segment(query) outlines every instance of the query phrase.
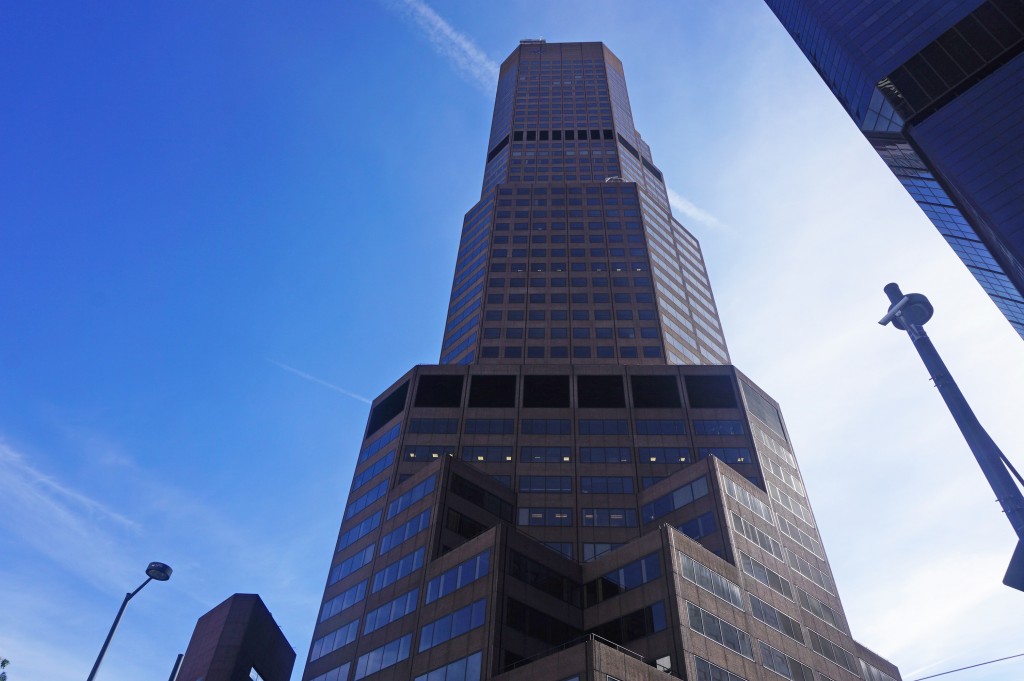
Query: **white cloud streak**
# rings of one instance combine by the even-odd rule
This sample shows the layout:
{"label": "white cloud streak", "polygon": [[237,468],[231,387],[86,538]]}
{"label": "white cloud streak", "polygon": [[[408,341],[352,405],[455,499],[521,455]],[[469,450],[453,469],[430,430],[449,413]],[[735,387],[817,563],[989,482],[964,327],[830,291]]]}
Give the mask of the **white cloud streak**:
{"label": "white cloud streak", "polygon": [[269,362],[295,375],[333,390],[347,396],[368,404],[372,404],[372,400],[345,389],[316,377],[281,362],[268,358]]}
{"label": "white cloud streak", "polygon": [[384,4],[415,24],[430,42],[436,53],[449,62],[461,76],[465,78],[484,94],[493,95],[498,76],[499,64],[491,59],[464,34],[459,32],[425,3],[420,0],[385,0]]}
{"label": "white cloud streak", "polygon": [[666,187],[666,189],[671,207],[683,216],[688,218],[706,227],[717,230],[728,231],[728,229],[716,216],[694,204],[693,202],[672,189]]}

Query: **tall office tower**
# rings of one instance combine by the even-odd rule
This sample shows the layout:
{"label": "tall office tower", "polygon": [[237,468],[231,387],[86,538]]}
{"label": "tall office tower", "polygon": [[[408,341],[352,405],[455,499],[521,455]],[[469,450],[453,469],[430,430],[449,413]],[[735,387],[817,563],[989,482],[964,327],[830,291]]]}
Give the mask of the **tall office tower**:
{"label": "tall office tower", "polygon": [[661,174],[633,125],[621,62],[601,43],[559,44],[525,40],[501,66],[481,199],[465,217],[440,364],[414,368],[373,401],[303,678],[307,681],[360,681],[365,678],[425,681],[716,680],[787,678],[796,681],[891,681],[900,677],[895,667],[856,642],[850,633],[777,403],[730,364],[698,243],[671,215]]}
{"label": "tall office tower", "polygon": [[1024,53],[1024,0],[765,0],[875,149],[1015,328],[1024,337]]}

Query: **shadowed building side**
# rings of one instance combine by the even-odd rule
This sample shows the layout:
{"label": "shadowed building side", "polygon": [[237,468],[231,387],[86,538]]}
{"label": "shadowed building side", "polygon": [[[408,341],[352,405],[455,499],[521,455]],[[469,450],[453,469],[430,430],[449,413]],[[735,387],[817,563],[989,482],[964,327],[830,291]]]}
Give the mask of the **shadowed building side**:
{"label": "shadowed building side", "polygon": [[289,681],[294,664],[296,654],[259,596],[255,594],[234,594],[199,619],[188,645],[177,676],[177,681]]}

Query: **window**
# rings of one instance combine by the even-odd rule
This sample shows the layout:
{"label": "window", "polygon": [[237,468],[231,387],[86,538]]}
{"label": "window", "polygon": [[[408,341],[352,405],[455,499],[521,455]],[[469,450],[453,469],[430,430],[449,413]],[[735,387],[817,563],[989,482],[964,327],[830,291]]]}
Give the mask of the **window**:
{"label": "window", "polygon": [[520,463],[556,463],[569,462],[571,459],[571,449],[568,447],[548,447],[526,446],[520,448]]}
{"label": "window", "polygon": [[463,448],[462,458],[464,461],[483,462],[503,462],[512,461],[512,448],[505,446],[468,446]]}
{"label": "window", "polygon": [[403,452],[403,460],[408,461],[422,463],[426,463],[444,456],[453,456],[455,452],[455,445],[405,445]]}
{"label": "window", "polygon": [[420,547],[395,561],[373,575],[371,593],[375,593],[385,587],[409,575],[423,566],[425,547]]}
{"label": "window", "polygon": [[518,514],[517,524],[521,526],[572,526],[572,519],[571,508],[525,507],[519,507]]}
{"label": "window", "polygon": [[486,599],[481,599],[469,605],[453,612],[425,625],[420,629],[418,652],[422,652],[454,638],[483,625],[486,611]]}
{"label": "window", "polygon": [[682,435],[686,434],[686,424],[684,419],[652,420],[636,420],[636,429],[638,435]]}
{"label": "window", "polygon": [[781,544],[749,522],[742,518],[734,512],[731,513],[734,528],[743,534],[747,539],[756,544],[766,551],[773,554],[778,560],[783,560],[783,555]]}
{"label": "window", "polygon": [[481,675],[482,653],[478,651],[466,657],[459,659],[421,675],[415,677],[414,681],[480,681]]}
{"label": "window", "polygon": [[373,531],[380,523],[382,512],[378,512],[364,520],[354,527],[342,534],[339,538],[336,551],[340,551],[347,547],[359,539]]}
{"label": "window", "polygon": [[458,590],[463,587],[487,575],[489,570],[489,552],[485,551],[449,569],[428,581],[425,592],[425,604],[431,603]]}
{"label": "window", "polygon": [[588,562],[597,558],[622,546],[622,543],[583,543],[584,562]]}
{"label": "window", "polygon": [[759,640],[762,662],[765,667],[792,681],[815,681],[812,669],[763,642]]}
{"label": "window", "polygon": [[750,575],[756,580],[767,586],[771,589],[791,600],[795,600],[790,582],[758,561],[741,552],[741,563],[743,571]]}
{"label": "window", "polygon": [[491,514],[503,520],[511,522],[513,513],[513,506],[496,495],[457,475],[453,475],[451,485],[452,493],[470,502]]}
{"label": "window", "polygon": [[696,681],[746,681],[746,680],[730,672],[699,657],[694,656],[695,667],[697,674]]}
{"label": "window", "polygon": [[585,508],[581,510],[583,526],[588,527],[637,527],[637,517],[635,509],[619,508]]}
{"label": "window", "polygon": [[679,509],[708,494],[708,483],[706,477],[700,477],[647,504],[642,506],[642,515],[644,524],[649,523],[671,512]]}
{"label": "window", "polygon": [[677,530],[695,540],[698,540],[717,531],[717,523],[713,512],[710,511],[676,526]]}
{"label": "window", "polygon": [[640,463],[688,463],[690,459],[690,452],[689,448],[681,447],[641,447],[637,450]]}
{"label": "window", "polygon": [[789,617],[769,604],[759,599],[752,594],[748,594],[751,604],[751,610],[754,617],[799,643],[806,645],[800,625],[797,621]]}
{"label": "window", "polygon": [[631,450],[627,447],[582,447],[580,450],[580,459],[582,463],[627,463],[631,462]]}
{"label": "window", "polygon": [[359,657],[356,662],[354,681],[358,681],[365,677],[390,667],[408,658],[412,640],[412,635],[408,634],[400,638],[390,642]]}
{"label": "window", "polygon": [[749,635],[742,630],[691,603],[687,602],[689,621],[691,629],[748,658],[753,660],[752,641]]}
{"label": "window", "polygon": [[509,555],[509,575],[547,594],[576,607],[580,606],[580,591],[577,584],[551,568],[516,551],[512,550]]}
{"label": "window", "polygon": [[366,594],[367,580],[366,579],[338,595],[323,603],[320,614],[319,621],[323,622],[362,601]]}
{"label": "window", "polygon": [[394,450],[392,450],[368,468],[354,477],[351,491],[355,491],[392,465],[394,460]]}
{"label": "window", "polygon": [[434,491],[436,475],[432,475],[422,481],[398,497],[388,505],[386,517],[388,520]]}
{"label": "window", "polygon": [[684,578],[694,583],[742,611],[744,608],[741,588],[727,578],[696,561],[682,552],[678,552],[682,563]]}
{"label": "window", "polygon": [[351,663],[345,663],[326,672],[310,680],[311,681],[347,681]]}
{"label": "window", "polygon": [[359,619],[357,618],[313,642],[312,648],[309,659],[311,661],[318,659],[355,641],[358,631],[359,623]]}
{"label": "window", "polygon": [[521,430],[523,434],[562,435],[567,435],[571,433],[570,426],[570,421],[567,419],[522,419]]}
{"label": "window", "polygon": [[629,435],[628,421],[621,419],[579,419],[579,435]]}
{"label": "window", "polygon": [[509,627],[550,645],[559,645],[580,635],[580,631],[561,620],[550,616],[512,598],[508,598],[506,602],[506,623]]}
{"label": "window", "polygon": [[571,493],[572,489],[571,476],[520,476],[519,481],[519,492],[550,493]]}
{"label": "window", "polygon": [[373,544],[370,545],[332,568],[329,576],[328,585],[336,583],[361,568],[367,565],[372,561],[376,546]]}
{"label": "window", "polygon": [[410,420],[409,433],[426,434],[458,434],[458,419],[422,418],[415,418]]}
{"label": "window", "polygon": [[699,450],[699,459],[703,459],[709,456],[714,456],[724,462],[730,464],[735,464],[752,463],[753,461],[751,454],[748,448],[744,447],[701,447]]}
{"label": "window", "polygon": [[511,434],[513,431],[513,421],[510,419],[467,419],[465,429],[465,434]]}
{"label": "window", "polygon": [[357,498],[349,502],[343,515],[343,522],[353,517],[384,496],[387,490],[388,485],[388,481],[384,480],[376,486]]}
{"label": "window", "polygon": [[415,611],[417,606],[419,592],[419,588],[415,588],[366,614],[363,635],[368,634]]}
{"label": "window", "polygon": [[586,602],[588,607],[592,606],[661,577],[662,573],[658,554],[654,553],[616,569],[585,585]]}
{"label": "window", "polygon": [[820,601],[801,589],[797,588],[798,597],[801,607],[831,626],[846,633],[847,629],[841,615],[826,604]]}
{"label": "window", "polygon": [[661,601],[625,615],[619,618],[594,627],[591,632],[615,643],[622,644],[647,636],[667,628],[667,622],[664,605]]}
{"label": "window", "polygon": [[704,419],[704,420],[693,420],[694,433],[698,435],[742,435],[746,433],[742,421],[738,420],[716,420]]}
{"label": "window", "polygon": [[594,493],[601,494],[631,494],[635,492],[634,479],[631,477],[597,477],[585,476],[580,478],[580,489],[581,493],[586,494]]}
{"label": "window", "polygon": [[774,525],[773,514],[768,505],[740,486],[728,477],[723,476],[723,481],[726,494],[740,502],[744,506],[755,513],[769,524]]}
{"label": "window", "polygon": [[379,555],[383,555],[425,530],[429,526],[429,522],[431,514],[431,509],[427,509],[398,527],[381,538],[380,545]]}

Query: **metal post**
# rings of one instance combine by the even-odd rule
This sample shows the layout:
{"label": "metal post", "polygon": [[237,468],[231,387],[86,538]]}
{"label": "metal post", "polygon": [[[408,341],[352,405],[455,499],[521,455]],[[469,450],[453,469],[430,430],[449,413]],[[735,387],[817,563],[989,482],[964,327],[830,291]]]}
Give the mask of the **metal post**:
{"label": "metal post", "polygon": [[907,332],[939,392],[995,494],[998,501],[1020,541],[1005,577],[1003,583],[1024,592],[1024,496],[1009,472],[1015,470],[982,426],[946,367],[923,327],[930,318],[933,310],[926,297],[920,294],[904,295],[897,284],[892,283],[883,288],[891,303],[888,314],[878,323],[885,325],[892,322],[895,327]]}
{"label": "metal post", "polygon": [[99,668],[116,629],[129,601],[147,584],[152,581],[152,577],[148,577],[134,592],[127,593],[110,628],[96,660],[88,677],[87,681],[94,681],[97,672]]}

